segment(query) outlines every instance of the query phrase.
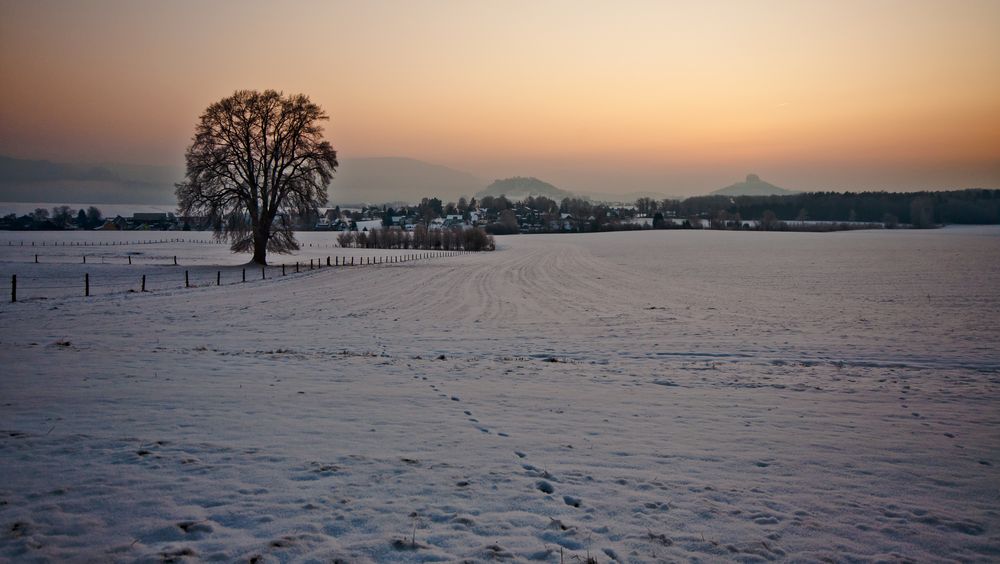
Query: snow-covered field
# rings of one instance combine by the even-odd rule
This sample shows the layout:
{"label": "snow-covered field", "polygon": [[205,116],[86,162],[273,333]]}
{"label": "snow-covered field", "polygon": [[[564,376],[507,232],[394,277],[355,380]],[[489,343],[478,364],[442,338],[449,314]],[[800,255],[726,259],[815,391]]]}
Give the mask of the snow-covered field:
{"label": "snow-covered field", "polygon": [[[38,299],[0,306],[0,560],[433,561],[511,559],[555,562],[700,560],[997,561],[1000,551],[1000,229],[974,227],[924,231],[880,231],[821,234],[670,231],[500,237],[499,251],[353,269],[327,269],[250,284]],[[214,245],[180,244],[154,252],[191,257],[191,264],[243,262]],[[35,268],[19,248],[0,246],[0,269]],[[81,277],[85,265],[68,262],[55,268]]]}
{"label": "snow-covered field", "polygon": [[338,247],[336,232],[304,232],[296,234],[302,248],[299,252],[289,255],[270,255],[267,271],[248,264],[249,254],[233,254],[227,245],[217,243],[209,232],[103,231],[36,232],[0,231],[0,295],[9,301],[13,274],[17,276],[17,296],[19,300],[83,296],[85,292],[84,276],[89,275],[91,296],[142,290],[142,277],[146,276],[146,290],[151,291],[185,288],[185,271],[188,285],[194,286],[243,284],[244,279],[249,283],[280,276],[284,263],[286,275],[293,273],[298,261],[300,274],[309,270],[310,260],[316,268],[325,267],[328,256],[332,265],[353,260],[357,266],[394,260],[442,256],[449,253],[409,250],[357,249]]}

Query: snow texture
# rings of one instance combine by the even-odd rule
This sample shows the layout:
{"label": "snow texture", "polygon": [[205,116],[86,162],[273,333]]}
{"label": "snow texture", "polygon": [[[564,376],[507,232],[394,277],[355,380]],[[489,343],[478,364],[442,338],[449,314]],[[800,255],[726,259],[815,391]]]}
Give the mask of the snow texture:
{"label": "snow texture", "polygon": [[[109,290],[88,298],[71,294],[0,304],[0,561],[489,561],[597,562],[702,561],[995,561],[1000,558],[998,503],[1000,433],[1000,229],[976,227],[925,231],[810,233],[658,232],[500,237],[498,251],[360,268],[327,269],[230,286],[170,287],[143,294]],[[0,274],[24,273],[25,279],[117,275],[129,266],[70,262],[35,266],[25,251],[0,237]],[[172,256],[205,266],[240,263],[221,246],[177,243],[106,249]],[[313,243],[297,259],[331,255],[332,234],[307,234]],[[50,241],[61,235],[9,233],[4,237]]]}

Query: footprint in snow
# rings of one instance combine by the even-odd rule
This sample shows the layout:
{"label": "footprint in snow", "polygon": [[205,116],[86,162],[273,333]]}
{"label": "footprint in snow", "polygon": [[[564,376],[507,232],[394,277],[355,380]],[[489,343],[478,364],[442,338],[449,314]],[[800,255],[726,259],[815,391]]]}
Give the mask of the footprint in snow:
{"label": "footprint in snow", "polygon": [[187,534],[206,533],[212,533],[214,529],[209,525],[203,522],[185,521],[177,523],[177,527]]}

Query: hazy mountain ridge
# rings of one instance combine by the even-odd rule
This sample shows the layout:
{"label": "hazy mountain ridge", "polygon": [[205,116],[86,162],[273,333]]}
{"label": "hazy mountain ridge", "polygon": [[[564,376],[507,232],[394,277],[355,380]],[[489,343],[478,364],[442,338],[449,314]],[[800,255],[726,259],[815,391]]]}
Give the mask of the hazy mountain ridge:
{"label": "hazy mountain ridge", "polygon": [[485,196],[499,196],[503,195],[512,200],[521,200],[531,196],[543,196],[558,201],[568,197],[576,197],[574,193],[559,188],[549,183],[534,177],[517,177],[494,180],[486,189],[476,193],[475,197],[480,199]]}
{"label": "hazy mountain ridge", "polygon": [[[96,165],[61,163],[44,160],[31,160],[0,156],[0,201],[15,202],[83,203],[171,205],[175,203],[174,184],[183,179],[184,169],[180,167],[105,163]],[[397,201],[416,201],[423,197],[435,196],[448,200],[475,193],[483,186],[483,181],[469,173],[409,158],[380,157],[343,159],[329,188],[330,204],[379,203]]]}
{"label": "hazy mountain ridge", "polygon": [[[483,190],[484,182],[471,173],[414,159],[401,157],[343,158],[328,191],[330,205],[375,204],[394,202],[413,203],[424,197],[437,197],[447,201],[455,201],[462,196],[506,196],[517,201],[529,196],[544,196],[560,202],[564,198],[580,198],[598,202],[630,203],[644,196],[658,200],[671,197],[662,193],[634,192],[619,194],[603,192],[580,192],[562,188],[538,178],[517,176],[496,180]],[[184,178],[184,168],[179,166],[134,165],[113,163],[85,164],[65,163],[0,156],[0,201],[57,203],[175,205],[174,184]],[[763,181],[755,175],[748,175],[747,180],[715,191],[711,195],[785,195],[798,193]]]}
{"label": "hazy mountain ridge", "polygon": [[423,197],[438,197],[445,200],[456,200],[460,197],[475,193],[484,182],[470,173],[414,159],[399,157],[373,157],[363,158],[343,159],[329,188],[330,204],[382,203],[400,201],[417,201]]}
{"label": "hazy mountain ridge", "polygon": [[677,196],[669,196],[663,193],[650,192],[644,191],[635,191],[621,194],[617,194],[602,192],[578,192],[576,196],[595,202],[618,203],[633,203],[640,198],[647,197],[658,201],[666,199],[677,199]]}
{"label": "hazy mountain ridge", "polygon": [[755,174],[748,174],[744,182],[739,182],[712,192],[709,195],[740,196],[753,196],[786,195],[796,194],[800,192],[782,188],[761,180],[759,176]]}
{"label": "hazy mountain ridge", "polygon": [[647,197],[660,200],[670,197],[661,193],[637,191],[620,194],[601,192],[587,192],[564,189],[534,177],[512,177],[495,181],[483,191],[477,193],[475,197],[506,195],[509,199],[518,200],[531,196],[544,196],[560,202],[564,198],[578,198],[595,202],[632,203],[640,198]]}
{"label": "hazy mountain ridge", "polygon": [[23,160],[4,156],[0,156],[0,182],[37,182],[61,180],[100,181],[117,181],[122,180],[116,173],[101,165],[82,165],[52,162],[47,160]]}
{"label": "hazy mountain ridge", "polygon": [[76,202],[88,204],[105,203],[174,204],[173,182],[165,179],[173,177],[179,169],[168,167],[102,164],[98,165],[61,163],[44,160],[31,160],[0,156],[0,200],[12,202],[48,202],[53,203]]}

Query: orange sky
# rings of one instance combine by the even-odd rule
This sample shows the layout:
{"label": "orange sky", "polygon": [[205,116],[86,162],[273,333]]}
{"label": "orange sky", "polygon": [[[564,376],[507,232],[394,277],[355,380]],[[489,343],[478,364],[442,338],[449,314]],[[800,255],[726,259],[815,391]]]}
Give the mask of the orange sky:
{"label": "orange sky", "polygon": [[693,194],[724,186],[752,171],[779,185],[797,189],[1000,187],[1000,1],[921,1],[546,2],[414,2],[241,2],[0,2],[0,155],[68,161],[178,165],[202,108],[239,88],[268,88],[307,93],[332,115],[327,134],[343,157],[407,156],[467,170],[483,178],[534,174],[568,189],[614,191],[651,190],[671,194]]}

